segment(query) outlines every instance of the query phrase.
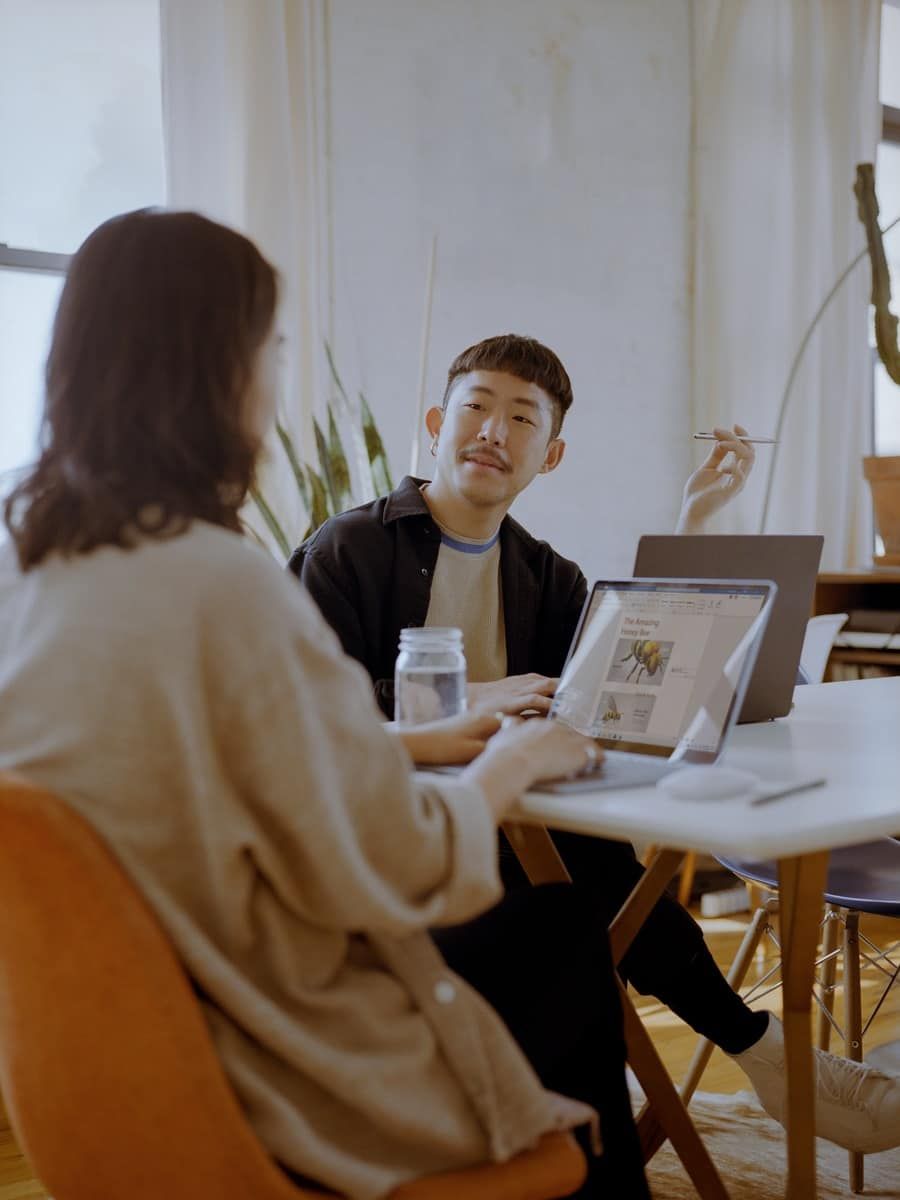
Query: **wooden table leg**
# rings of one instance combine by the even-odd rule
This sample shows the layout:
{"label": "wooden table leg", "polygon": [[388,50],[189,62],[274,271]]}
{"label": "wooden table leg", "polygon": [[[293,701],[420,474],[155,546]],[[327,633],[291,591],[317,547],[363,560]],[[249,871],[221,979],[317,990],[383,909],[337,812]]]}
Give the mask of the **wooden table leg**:
{"label": "wooden table leg", "polygon": [[[845,1021],[845,1039],[844,1052],[848,1059],[858,1062],[863,1060],[862,1040],[863,1036],[861,1001],[859,940],[859,911],[851,910],[846,913],[844,929],[843,950]],[[851,1191],[855,1194],[862,1193],[864,1186],[864,1155],[849,1150],[849,1171]]]}
{"label": "wooden table leg", "polygon": [[816,1178],[814,1102],[815,1097],[811,1008],[819,924],[829,856],[826,851],[779,860],[780,900],[780,924],[782,949],[783,1005],[787,1086],[786,1111],[788,1172],[786,1200],[816,1200]]}

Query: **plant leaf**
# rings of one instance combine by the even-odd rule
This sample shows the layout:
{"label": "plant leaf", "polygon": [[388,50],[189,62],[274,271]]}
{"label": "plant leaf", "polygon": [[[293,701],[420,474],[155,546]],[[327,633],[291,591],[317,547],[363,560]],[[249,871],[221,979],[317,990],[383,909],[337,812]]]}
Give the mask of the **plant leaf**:
{"label": "plant leaf", "polygon": [[311,498],[303,466],[300,461],[290,435],[285,427],[280,422],[276,422],[276,431],[289,463],[293,477],[306,513],[309,514]]}
{"label": "plant leaf", "polygon": [[324,344],[325,353],[330,372],[339,393],[349,408],[349,399],[342,383],[335,364],[332,350],[329,342],[325,339]]}
{"label": "plant leaf", "polygon": [[286,560],[290,557],[292,550],[283,529],[263,495],[255,486],[251,486],[250,494],[265,523]]}
{"label": "plant leaf", "polygon": [[[324,344],[330,374],[337,392],[328,402],[327,437],[317,419],[313,419],[315,442],[315,466],[302,460],[286,427],[276,421],[276,432],[290,469],[309,524],[301,540],[306,540],[328,517],[368,498],[392,491],[393,482],[384,446],[365,396],[360,391],[358,411],[350,402],[338,372],[331,347],[326,340]],[[279,548],[287,559],[292,551],[283,527],[263,495],[255,487],[250,494]],[[344,445],[352,448],[355,475],[351,473]]]}
{"label": "plant leaf", "polygon": [[372,473],[372,477],[376,495],[380,496],[392,491],[394,486],[389,464],[383,443],[370,408],[364,394],[360,391],[359,395],[363,432],[368,457]]}
{"label": "plant leaf", "polygon": [[306,469],[310,487],[311,503],[309,515],[311,527],[306,536],[318,529],[332,514],[329,508],[328,496],[325,484],[320,475],[310,465]]}
{"label": "plant leaf", "polygon": [[317,420],[314,417],[313,422],[319,471],[319,479],[323,484],[328,496],[328,505],[331,512],[337,511],[337,494],[331,480],[328,442]]}
{"label": "plant leaf", "polygon": [[330,474],[335,496],[335,512],[343,511],[353,505],[353,497],[349,467],[344,450],[332,407],[329,404],[328,411],[329,443],[328,448]]}
{"label": "plant leaf", "polygon": [[271,554],[271,547],[257,530],[248,522],[242,519],[242,528],[244,533],[254,541],[269,554]]}

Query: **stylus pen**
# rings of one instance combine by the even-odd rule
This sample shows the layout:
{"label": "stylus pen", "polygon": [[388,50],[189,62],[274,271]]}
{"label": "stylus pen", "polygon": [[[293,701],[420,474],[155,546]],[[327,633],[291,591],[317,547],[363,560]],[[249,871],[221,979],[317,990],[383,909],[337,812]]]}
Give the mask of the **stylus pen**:
{"label": "stylus pen", "polygon": [[781,790],[763,795],[750,801],[750,806],[758,806],[796,794],[819,787],[824,785],[826,781],[823,777],[815,780],[785,787]]}
{"label": "stylus pen", "polygon": [[[754,436],[733,434],[729,431],[730,436],[736,437],[740,441],[757,444],[777,444],[777,439],[766,436]],[[693,434],[694,440],[719,440],[713,432],[698,432]]]}

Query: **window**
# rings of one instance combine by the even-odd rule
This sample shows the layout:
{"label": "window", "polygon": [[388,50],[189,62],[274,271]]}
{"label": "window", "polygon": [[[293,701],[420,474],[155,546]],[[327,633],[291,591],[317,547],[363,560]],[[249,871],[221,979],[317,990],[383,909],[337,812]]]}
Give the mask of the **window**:
{"label": "window", "polygon": [[98,223],[117,212],[164,202],[159,3],[153,0],[0,0],[4,66],[0,78],[0,331],[0,490],[7,490],[11,471],[28,464],[35,456],[42,395],[42,375],[51,324],[68,256]]}
{"label": "window", "polygon": [[[880,57],[880,96],[883,108],[882,136],[876,160],[876,185],[880,211],[880,223],[883,227],[900,215],[900,6],[886,2],[883,6]],[[874,333],[872,337],[874,370],[874,454],[900,455],[900,386],[892,382],[874,350]],[[897,312],[897,301],[900,296],[900,224],[885,239],[885,249],[893,285],[892,309]]]}

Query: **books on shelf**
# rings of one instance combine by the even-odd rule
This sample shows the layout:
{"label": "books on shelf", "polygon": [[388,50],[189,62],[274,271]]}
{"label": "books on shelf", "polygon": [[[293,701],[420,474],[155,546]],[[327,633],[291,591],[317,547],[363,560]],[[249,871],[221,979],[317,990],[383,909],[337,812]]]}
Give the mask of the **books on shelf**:
{"label": "books on shelf", "polygon": [[877,650],[900,650],[900,633],[892,633],[880,631],[849,629],[844,628],[837,636],[834,643],[835,647]]}

